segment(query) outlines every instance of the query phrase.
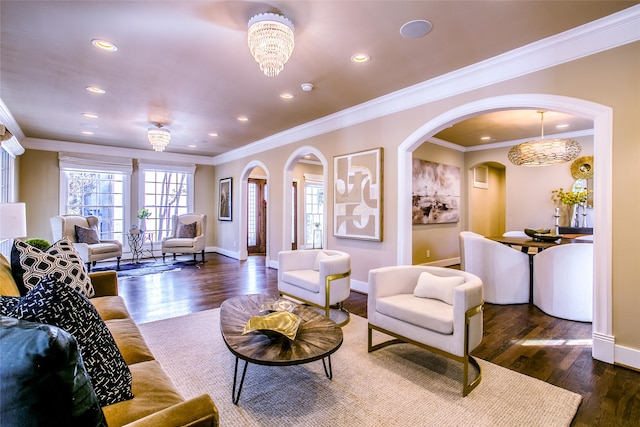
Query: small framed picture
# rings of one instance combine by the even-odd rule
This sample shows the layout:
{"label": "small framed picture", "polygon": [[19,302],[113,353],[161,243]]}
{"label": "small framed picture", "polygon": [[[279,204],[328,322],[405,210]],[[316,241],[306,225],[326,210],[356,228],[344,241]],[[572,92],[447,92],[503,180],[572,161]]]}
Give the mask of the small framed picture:
{"label": "small framed picture", "polygon": [[224,221],[232,221],[232,177],[220,179],[219,192],[219,220]]}

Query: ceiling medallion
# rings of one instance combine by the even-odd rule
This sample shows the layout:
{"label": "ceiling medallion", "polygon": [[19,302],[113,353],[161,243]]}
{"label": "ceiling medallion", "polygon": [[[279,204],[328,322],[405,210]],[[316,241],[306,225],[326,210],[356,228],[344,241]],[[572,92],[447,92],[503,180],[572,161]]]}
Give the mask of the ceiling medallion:
{"label": "ceiling medallion", "polygon": [[169,129],[163,128],[161,124],[156,124],[156,127],[148,128],[148,141],[155,151],[159,152],[163,152],[170,141],[171,135]]}
{"label": "ceiling medallion", "polygon": [[543,119],[544,111],[538,111],[541,115],[541,138],[537,140],[525,142],[512,147],[508,153],[508,158],[514,165],[523,166],[544,166],[564,163],[576,159],[580,153],[581,147],[577,141],[570,139],[564,138],[544,139]]}
{"label": "ceiling medallion", "polygon": [[283,69],[285,64],[290,57],[294,49],[294,26],[290,20],[281,15],[271,13],[257,14],[248,21],[248,46],[252,55],[266,76],[271,77],[277,76]]}

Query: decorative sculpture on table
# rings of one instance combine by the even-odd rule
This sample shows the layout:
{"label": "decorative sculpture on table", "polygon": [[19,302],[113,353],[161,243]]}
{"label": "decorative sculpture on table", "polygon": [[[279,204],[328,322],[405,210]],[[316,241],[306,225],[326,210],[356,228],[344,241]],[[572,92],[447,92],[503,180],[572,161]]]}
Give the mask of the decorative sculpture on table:
{"label": "decorative sculpture on table", "polygon": [[[552,198],[554,202],[563,204],[566,208],[566,212],[568,216],[567,226],[572,227],[580,227],[580,210],[582,210],[583,220],[582,227],[586,226],[586,202],[589,195],[593,193],[593,190],[589,190],[586,188],[581,188],[574,185],[572,190],[566,192],[561,188],[552,191]],[[556,215],[559,215],[559,209],[556,210]]]}

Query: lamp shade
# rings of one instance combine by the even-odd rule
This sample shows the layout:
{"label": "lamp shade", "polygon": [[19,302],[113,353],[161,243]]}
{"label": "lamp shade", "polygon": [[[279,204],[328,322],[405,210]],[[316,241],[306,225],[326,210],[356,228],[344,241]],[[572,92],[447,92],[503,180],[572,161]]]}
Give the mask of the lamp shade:
{"label": "lamp shade", "polygon": [[21,237],[26,237],[27,234],[26,229],[26,207],[25,203],[0,203],[0,238],[5,239],[9,239]]}

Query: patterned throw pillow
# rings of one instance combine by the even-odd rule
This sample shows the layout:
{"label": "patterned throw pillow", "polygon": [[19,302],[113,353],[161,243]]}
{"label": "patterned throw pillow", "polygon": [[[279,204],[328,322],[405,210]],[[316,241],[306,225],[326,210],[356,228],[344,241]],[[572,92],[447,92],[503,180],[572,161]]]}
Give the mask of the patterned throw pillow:
{"label": "patterned throw pillow", "polygon": [[196,222],[190,223],[192,224],[186,224],[178,222],[177,238],[195,238],[196,236]]}
{"label": "patterned throw pillow", "polygon": [[94,296],[95,292],[81,259],[70,240],[65,238],[55,243],[44,252],[19,240],[14,241],[11,256],[12,274],[21,294],[24,295],[36,286],[42,278],[48,275],[52,275],[61,282],[75,289],[79,292],[88,297]]}
{"label": "patterned throw pillow", "polygon": [[75,229],[76,239],[78,243],[95,244],[100,243],[97,230],[92,227],[84,227],[75,225]]}
{"label": "patterned throw pillow", "polygon": [[4,315],[6,316],[18,305],[20,301],[20,297],[8,296],[0,296],[0,315]]}
{"label": "patterned throw pillow", "polygon": [[56,326],[67,331],[77,340],[85,366],[102,407],[107,405],[130,399],[134,396],[131,391],[132,379],[131,373],[105,323],[89,300],[69,286],[65,286],[52,277],[47,275],[27,295],[21,298],[19,304],[7,315],[23,320]]}

